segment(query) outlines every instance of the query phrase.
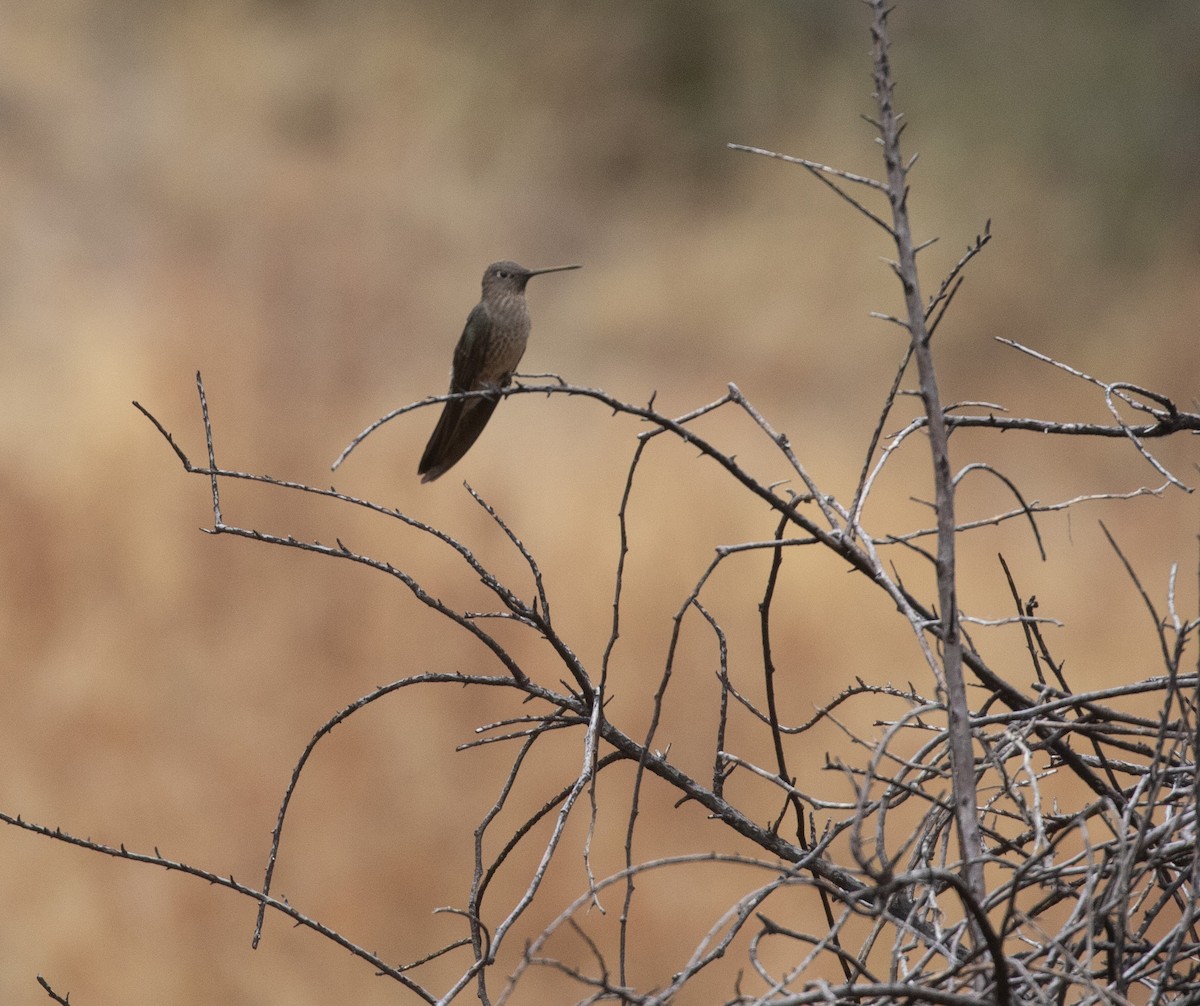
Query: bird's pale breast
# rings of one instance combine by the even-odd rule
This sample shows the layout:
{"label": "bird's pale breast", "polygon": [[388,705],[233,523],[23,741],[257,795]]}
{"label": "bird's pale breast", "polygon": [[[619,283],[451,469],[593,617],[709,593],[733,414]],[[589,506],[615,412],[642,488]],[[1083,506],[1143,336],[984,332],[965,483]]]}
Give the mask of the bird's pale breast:
{"label": "bird's pale breast", "polygon": [[488,385],[502,384],[517,368],[526,348],[530,330],[530,321],[523,296],[519,295],[501,298],[489,305],[489,323],[479,381]]}

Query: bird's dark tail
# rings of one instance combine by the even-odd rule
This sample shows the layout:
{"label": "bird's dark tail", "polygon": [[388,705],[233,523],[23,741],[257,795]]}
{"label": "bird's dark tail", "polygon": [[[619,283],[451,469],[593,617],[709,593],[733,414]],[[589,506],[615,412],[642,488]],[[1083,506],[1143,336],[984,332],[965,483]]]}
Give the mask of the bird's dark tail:
{"label": "bird's dark tail", "polygon": [[448,401],[423,453],[418,468],[422,483],[426,483],[438,478],[459,461],[476,441],[489,420],[499,401],[499,397],[481,397]]}

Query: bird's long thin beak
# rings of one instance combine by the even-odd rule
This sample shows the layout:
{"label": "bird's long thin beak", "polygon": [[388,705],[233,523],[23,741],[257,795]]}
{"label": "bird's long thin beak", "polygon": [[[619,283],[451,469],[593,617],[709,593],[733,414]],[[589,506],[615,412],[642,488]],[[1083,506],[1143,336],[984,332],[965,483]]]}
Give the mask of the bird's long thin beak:
{"label": "bird's long thin beak", "polygon": [[528,275],[530,276],[561,271],[572,270],[582,268],[579,264],[528,270]]}

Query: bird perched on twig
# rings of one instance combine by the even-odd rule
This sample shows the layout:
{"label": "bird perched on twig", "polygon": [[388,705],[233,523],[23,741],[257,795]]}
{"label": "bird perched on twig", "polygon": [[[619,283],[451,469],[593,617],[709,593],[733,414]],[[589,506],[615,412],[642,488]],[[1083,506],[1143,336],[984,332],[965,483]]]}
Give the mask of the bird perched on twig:
{"label": "bird perched on twig", "polygon": [[479,436],[499,402],[498,392],[509,384],[526,348],[531,325],[524,294],[528,280],[534,275],[581,268],[575,265],[530,270],[509,260],[488,265],[482,278],[482,299],[471,312],[453,355],[449,393],[486,392],[478,395],[448,400],[417,467],[423,484],[438,478],[462,458]]}

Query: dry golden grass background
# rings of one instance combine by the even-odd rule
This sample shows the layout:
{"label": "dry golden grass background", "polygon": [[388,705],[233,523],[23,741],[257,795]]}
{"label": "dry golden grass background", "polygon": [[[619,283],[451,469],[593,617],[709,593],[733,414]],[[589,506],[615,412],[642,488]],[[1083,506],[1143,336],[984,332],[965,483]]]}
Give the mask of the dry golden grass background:
{"label": "dry golden grass background", "polygon": [[[531,284],[534,337],[524,365],[681,413],[740,384],[830,492],[849,493],[902,341],[866,312],[898,307],[884,239],[798,169],[726,151],[725,141],[750,142],[873,174],[865,11],[856,3],[379,3],[0,1],[0,492],[1,808],[92,838],[162,853],[255,883],[289,770],[319,722],[376,684],[425,670],[488,669],[482,649],[446,627],[385,576],[196,530],[211,520],[206,484],[186,476],[130,399],[146,404],[198,460],[203,449],[192,374],[204,371],[222,464],[320,484],[348,438],[385,410],[444,389],[450,353],[487,261],[509,256],[533,267],[579,261],[585,270]],[[1074,8],[904,3],[894,19],[898,103],[909,114],[917,236],[943,239],[923,256],[927,292],[989,217],[996,235],[938,336],[943,393],[1046,418],[1105,419],[1096,393],[993,342],[1009,336],[1102,377],[1140,382],[1194,408],[1200,352],[1197,12],[1190,3]],[[270,918],[263,949],[249,950],[253,905],[190,879],[99,858],[7,828],[0,836],[0,1002],[42,1002],[38,972],[78,1003],[386,1003],[406,997],[331,945]],[[501,752],[452,753],[477,725],[519,710],[488,695],[430,691],[392,698],[335,731],[310,766],[292,810],[275,891],[393,961],[416,958],[460,930],[437,906],[464,903],[472,830],[503,776]],[[460,484],[469,479],[541,558],[563,632],[593,669],[607,633],[619,494],[637,426],[582,400],[507,400],[478,445],[449,477],[422,488],[413,470],[435,415],[421,410],[376,432],[332,481],[445,528],[520,584],[520,562]],[[1180,608],[1195,612],[1196,503],[1178,492],[1044,521],[1051,561],[1041,564],[1024,528],[985,529],[964,545],[963,607],[993,618],[1010,612],[994,553],[1005,551],[1023,589],[1068,626],[1050,637],[1081,685],[1129,680],[1155,671],[1151,629],[1095,522],[1103,516],[1160,600],[1170,562],[1181,561]],[[640,731],[676,608],[718,544],[769,535],[772,521],[704,463],[664,438],[646,460],[631,519],[629,608],[613,671],[614,711]],[[797,553],[787,564],[776,624],[787,717],[798,721],[855,676],[927,686],[913,645],[880,596],[823,558]],[[227,486],[224,511],[230,522],[350,544],[412,570],[434,594],[468,607],[487,602],[468,570],[428,540],[394,525],[273,491]],[[955,438],[955,464],[986,457],[1041,501],[1162,482],[1128,446],[975,435]],[[645,887],[640,981],[669,974],[732,893],[695,874]],[[714,645],[697,623],[685,638],[673,707],[659,739],[699,773],[711,756]],[[704,596],[732,634],[731,668],[754,694],[754,614],[766,558],[730,563]],[[926,524],[927,462],[915,440],[874,503],[873,530]],[[648,814],[640,854],[730,845],[694,808]],[[702,428],[769,480],[783,469],[746,422],[723,412]],[[521,799],[537,802],[574,772],[577,741],[554,740]],[[540,920],[583,888],[575,851],[553,869]],[[803,751],[807,788],[839,791],[816,767],[841,738],[828,730]],[[1008,507],[995,483],[966,483],[964,517]],[[1184,479],[1195,483],[1196,441],[1183,437],[1160,452]],[[600,867],[619,867],[620,811],[601,819]],[[505,634],[532,672],[560,675],[532,638]],[[1012,629],[986,639],[1025,683]],[[774,799],[746,784],[745,800],[767,816]],[[601,788],[619,802],[627,774]],[[744,724],[741,750],[762,751]]]}

